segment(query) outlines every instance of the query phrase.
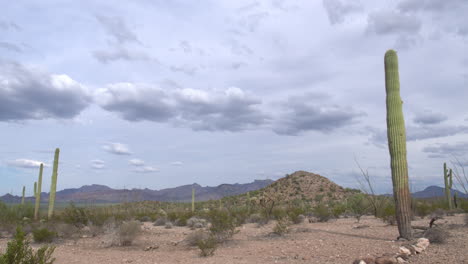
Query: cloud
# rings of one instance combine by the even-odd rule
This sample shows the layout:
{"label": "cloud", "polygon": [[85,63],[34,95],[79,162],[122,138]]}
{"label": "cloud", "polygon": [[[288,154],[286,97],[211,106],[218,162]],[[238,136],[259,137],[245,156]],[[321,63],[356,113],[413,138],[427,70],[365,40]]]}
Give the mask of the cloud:
{"label": "cloud", "polygon": [[455,155],[456,156],[463,156],[468,155],[468,143],[466,142],[457,142],[459,143],[449,144],[447,143],[431,145],[432,146],[427,146],[423,148],[423,152],[431,154],[430,155],[430,157],[443,157]]}
{"label": "cloud", "polygon": [[171,71],[176,72],[181,72],[191,76],[195,74],[196,73],[198,68],[197,67],[193,67],[185,64],[186,65],[178,66],[171,66],[170,69]]}
{"label": "cloud", "polygon": [[97,50],[92,52],[92,54],[96,59],[102,63],[106,64],[110,62],[121,60],[126,61],[151,61],[158,62],[157,60],[152,58],[151,56],[144,52],[140,51],[129,50],[123,47],[116,47],[109,50]]}
{"label": "cloud", "polygon": [[438,12],[451,10],[457,8],[467,4],[465,0],[453,0],[449,1],[431,0],[402,0],[398,5],[398,9],[404,12],[430,11],[438,11]]}
{"label": "cloud", "polygon": [[146,163],[142,160],[138,159],[131,159],[130,161],[129,159],[129,164],[133,166],[142,166]]}
{"label": "cloud", "polygon": [[353,13],[358,12],[363,10],[363,6],[357,1],[350,1],[330,0],[323,0],[322,2],[324,7],[326,11],[331,25],[340,24],[344,22],[346,16]]}
{"label": "cloud", "polygon": [[160,169],[150,166],[139,166],[133,170],[134,172],[141,173],[147,173],[158,172],[159,170]]}
{"label": "cloud", "polygon": [[39,168],[41,163],[44,167],[48,167],[49,166],[43,163],[45,162],[35,160],[25,159],[15,159],[17,160],[8,161],[7,164],[11,166],[22,168]]}
{"label": "cloud", "polygon": [[279,119],[273,130],[278,134],[293,135],[300,135],[302,132],[311,131],[330,132],[337,129],[353,123],[359,117],[363,115],[350,107],[343,107],[331,104],[327,105],[310,99],[311,96],[323,97],[323,95],[308,95],[301,97],[293,97],[283,104],[283,107],[286,111]]}
{"label": "cloud", "polygon": [[183,164],[183,162],[179,161],[178,161],[171,162],[171,165],[174,166],[182,166]]}
{"label": "cloud", "polygon": [[96,101],[106,110],[117,113],[128,121],[140,121],[144,120],[158,122],[170,122],[175,125],[190,127],[195,130],[221,131],[240,131],[261,125],[265,122],[266,116],[255,107],[262,103],[239,88],[232,87],[222,91],[209,91],[185,88],[181,89],[165,90],[153,85],[125,83],[118,83],[99,90],[96,94]]}
{"label": "cloud", "polygon": [[98,170],[104,169],[105,167],[105,162],[101,160],[95,159],[97,160],[93,160],[89,161],[91,162],[91,168]]}
{"label": "cloud", "polygon": [[50,74],[34,68],[29,68],[17,63],[11,62],[0,61],[0,121],[8,121],[34,119],[59,118],[66,119],[75,117],[90,104],[92,98],[88,93],[85,87],[68,76],[64,75]]}
{"label": "cloud", "polygon": [[4,30],[8,30],[12,29],[16,31],[21,31],[21,27],[15,23],[10,21],[10,22],[8,21],[0,20],[0,29]]}
{"label": "cloud", "polygon": [[109,143],[105,145],[104,144],[103,149],[110,153],[118,155],[130,155],[131,153],[127,146],[125,144],[119,143]]}
{"label": "cloud", "polygon": [[96,15],[96,18],[101,24],[105,29],[108,34],[113,37],[121,44],[128,43],[126,42],[133,43],[137,43],[141,44],[137,37],[135,33],[129,29],[122,18],[117,16],[110,16]]}
{"label": "cloud", "polygon": [[[468,126],[439,125],[432,125],[410,126],[412,125],[406,127],[406,135],[407,141],[413,141],[444,137],[460,134],[468,133]],[[386,130],[379,129],[367,127],[366,129],[369,134],[370,132],[370,141],[378,145],[386,144],[387,140],[387,134]]]}
{"label": "cloud", "polygon": [[368,19],[368,26],[367,31],[380,35],[393,34],[418,34],[421,28],[421,23],[420,19],[414,16],[400,13],[393,11],[378,11],[369,14]]}
{"label": "cloud", "polygon": [[448,117],[445,115],[440,113],[436,113],[429,111],[425,111],[425,112],[417,114],[413,119],[413,123],[414,122],[418,124],[427,125],[437,124],[442,122],[448,120]]}
{"label": "cloud", "polygon": [[0,42],[0,48],[7,49],[5,50],[13,51],[18,53],[22,53],[22,48],[15,44],[7,42]]}

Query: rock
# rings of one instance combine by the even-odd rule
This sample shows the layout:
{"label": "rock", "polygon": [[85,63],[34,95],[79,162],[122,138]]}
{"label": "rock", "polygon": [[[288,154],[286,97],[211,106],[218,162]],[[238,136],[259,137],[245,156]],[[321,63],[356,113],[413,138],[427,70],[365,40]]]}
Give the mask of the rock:
{"label": "rock", "polygon": [[416,245],[419,247],[423,248],[424,250],[428,247],[430,243],[428,239],[426,238],[419,238],[417,241]]}
{"label": "rock", "polygon": [[398,257],[396,258],[398,263],[407,263],[407,261],[400,257]]}
{"label": "rock", "polygon": [[407,248],[403,246],[402,245],[399,249],[398,253],[404,255],[410,256],[411,255],[411,251]]}
{"label": "rock", "polygon": [[149,246],[144,249],[144,251],[151,251],[159,248],[159,246],[157,245],[153,246]]}
{"label": "rock", "polygon": [[375,261],[373,257],[364,257],[366,258],[361,258],[354,261],[353,264],[375,264]]}
{"label": "rock", "polygon": [[384,257],[379,257],[375,259],[375,264],[398,264],[398,263],[395,257],[394,257],[382,256]]}
{"label": "rock", "polygon": [[416,245],[412,245],[412,246],[418,255],[419,254],[421,253],[425,250],[424,249]]}

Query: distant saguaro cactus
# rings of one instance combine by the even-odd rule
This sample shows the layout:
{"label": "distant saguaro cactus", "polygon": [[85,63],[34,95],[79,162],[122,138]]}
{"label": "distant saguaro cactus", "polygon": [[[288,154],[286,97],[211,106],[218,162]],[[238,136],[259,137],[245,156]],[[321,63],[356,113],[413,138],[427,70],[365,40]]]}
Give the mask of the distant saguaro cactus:
{"label": "distant saguaro cactus", "polygon": [[404,117],[402,109],[402,100],[400,96],[400,87],[398,67],[398,58],[395,50],[388,50],[385,54],[384,60],[385,68],[386,103],[387,117],[387,134],[389,150],[391,161],[391,167],[393,190],[396,208],[396,216],[400,237],[407,239],[412,239],[413,235],[411,224],[411,198],[408,181],[408,173],[405,126]]}
{"label": "distant saguaro cactus", "polygon": [[60,152],[59,148],[56,148],[54,158],[53,171],[52,175],[50,193],[49,200],[48,217],[49,219],[53,216],[56,194],[58,170],[59,156],[59,152]]}
{"label": "distant saguaro cactus", "polygon": [[192,186],[192,205],[191,209],[193,213],[195,210],[195,190]]}
{"label": "distant saguaro cactus", "polygon": [[35,204],[34,219],[37,220],[38,220],[39,216],[40,203],[41,197],[42,179],[43,169],[43,165],[41,162],[40,167],[38,180],[37,189],[35,193]]}
{"label": "distant saguaro cactus", "polygon": [[37,188],[37,182],[34,182],[34,198],[36,196]]}
{"label": "distant saguaro cactus", "polygon": [[25,199],[25,186],[23,186],[22,193],[22,197],[21,204],[24,205]]}
{"label": "distant saguaro cactus", "polygon": [[453,182],[452,179],[452,169],[448,170],[445,162],[444,164],[444,174],[445,192],[446,200],[447,200],[450,211],[451,210],[453,209],[451,195],[451,190]]}

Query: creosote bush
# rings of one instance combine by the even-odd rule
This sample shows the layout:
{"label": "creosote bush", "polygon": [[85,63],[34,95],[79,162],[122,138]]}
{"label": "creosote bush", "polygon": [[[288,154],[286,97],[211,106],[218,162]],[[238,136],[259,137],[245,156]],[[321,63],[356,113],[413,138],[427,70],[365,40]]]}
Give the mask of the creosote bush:
{"label": "creosote bush", "polygon": [[122,246],[130,246],[139,234],[141,230],[141,223],[138,221],[130,221],[126,222],[123,222],[121,226],[119,227],[118,234],[121,247]]}
{"label": "creosote bush", "polygon": [[32,231],[34,241],[38,243],[51,243],[57,235],[57,233],[48,229],[44,227],[45,228],[40,228]]}
{"label": "creosote bush", "polygon": [[278,235],[283,235],[289,232],[289,225],[291,224],[289,219],[287,218],[289,217],[283,217],[285,218],[278,219],[276,224],[273,229],[273,233],[277,234]]}
{"label": "creosote bush", "polygon": [[212,236],[207,237],[209,238],[199,240],[197,243],[198,248],[201,250],[200,255],[200,256],[205,257],[212,256],[214,253],[218,245],[218,242],[216,238]]}
{"label": "creosote bush", "polygon": [[424,237],[428,239],[432,243],[437,243],[441,244],[446,242],[447,238],[449,237],[449,233],[445,230],[441,228],[438,227],[434,227],[429,229],[424,232]]}
{"label": "creosote bush", "polygon": [[24,233],[20,227],[17,227],[16,232],[12,241],[8,242],[6,252],[2,255],[0,255],[0,264],[53,264],[56,259],[51,256],[56,248],[46,246],[39,248],[35,253],[26,238]]}
{"label": "creosote bush", "polygon": [[235,233],[236,223],[235,218],[231,215],[229,211],[225,210],[211,210],[208,214],[208,218],[211,224],[210,231],[212,235],[216,238],[218,242],[222,242],[232,237]]}
{"label": "creosote bush", "polygon": [[210,233],[206,231],[202,230],[198,230],[188,235],[185,239],[185,243],[189,246],[198,246],[198,243],[199,241],[208,239],[210,237]]}

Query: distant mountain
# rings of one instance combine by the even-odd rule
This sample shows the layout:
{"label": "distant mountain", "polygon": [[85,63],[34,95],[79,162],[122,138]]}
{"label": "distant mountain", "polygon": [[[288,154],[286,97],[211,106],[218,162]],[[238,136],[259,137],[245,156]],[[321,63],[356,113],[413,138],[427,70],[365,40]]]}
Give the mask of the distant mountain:
{"label": "distant mountain", "polygon": [[[419,198],[427,198],[440,197],[444,197],[445,195],[445,189],[441,187],[437,186],[430,186],[428,187],[422,191],[412,193],[412,197]],[[465,194],[459,191],[453,189],[452,188],[451,193],[452,197],[456,192],[458,197],[463,198],[468,198],[468,195]]]}
{"label": "distant mountain", "polygon": [[[244,193],[257,190],[265,187],[274,182],[268,179],[266,180],[255,180],[254,182],[243,184],[224,184],[214,187],[203,187],[197,184],[179,186],[179,187],[158,190],[142,189],[113,189],[107,186],[94,184],[92,185],[87,185],[77,188],[65,189],[57,192],[56,197],[56,202],[93,203],[114,203],[140,201],[171,201],[184,202],[191,200],[192,188],[195,188],[196,198],[197,201],[203,201],[213,199],[219,199],[228,196],[238,195]],[[11,203],[19,203],[22,197],[7,194],[0,197],[0,201]],[[41,195],[41,202],[48,202],[49,197],[48,193],[43,192]],[[34,197],[27,197],[26,202],[34,202]]]}

